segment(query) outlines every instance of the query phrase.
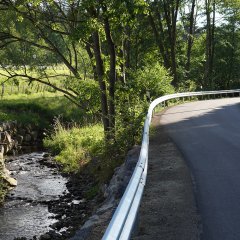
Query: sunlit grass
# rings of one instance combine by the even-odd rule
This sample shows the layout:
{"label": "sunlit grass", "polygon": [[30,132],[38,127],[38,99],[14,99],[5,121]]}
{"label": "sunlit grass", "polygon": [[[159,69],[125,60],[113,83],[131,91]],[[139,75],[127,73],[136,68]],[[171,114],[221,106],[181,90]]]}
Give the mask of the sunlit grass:
{"label": "sunlit grass", "polygon": [[69,102],[62,94],[56,93],[46,92],[41,93],[25,94],[9,95],[2,99],[0,99],[0,122],[7,121],[15,120],[18,122],[25,124],[33,124],[42,128],[48,127],[52,123],[55,116],[61,116],[64,121],[70,122],[74,121],[76,122],[83,123],[85,116],[84,112],[74,105]]}
{"label": "sunlit grass", "polygon": [[15,69],[9,69],[8,68],[9,72],[5,70],[0,68],[0,96],[5,98],[7,95],[22,94],[30,94],[38,92],[43,92],[45,91],[54,92],[55,90],[49,86],[40,83],[36,81],[29,82],[29,78],[18,76],[8,79],[11,74],[20,74],[27,75],[34,78],[38,79],[39,78],[44,81],[48,83],[52,84],[58,87],[62,88],[64,84],[68,77],[73,76],[68,69],[61,65],[53,68],[49,67],[45,68],[33,69],[26,67],[26,72],[23,68]]}
{"label": "sunlit grass", "polygon": [[44,143],[45,147],[49,148],[53,154],[57,154],[56,155],[55,159],[63,165],[65,171],[70,172],[78,171],[82,167],[89,163],[90,160],[94,157],[98,157],[103,154],[104,136],[103,127],[98,124],[82,127],[75,125],[68,127],[63,126],[59,120],[60,119],[56,119],[53,132],[49,136],[44,139]]}

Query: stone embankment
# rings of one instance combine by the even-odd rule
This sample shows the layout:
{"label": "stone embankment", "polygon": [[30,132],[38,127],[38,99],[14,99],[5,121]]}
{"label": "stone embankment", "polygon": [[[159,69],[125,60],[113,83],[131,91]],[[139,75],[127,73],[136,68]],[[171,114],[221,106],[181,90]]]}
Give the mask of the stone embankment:
{"label": "stone embankment", "polygon": [[10,172],[6,169],[4,161],[4,155],[9,154],[15,155],[18,152],[22,150],[26,150],[32,146],[35,146],[39,144],[39,139],[40,131],[30,124],[25,126],[16,122],[17,121],[13,121],[9,122],[6,122],[0,123],[0,177],[4,179],[10,186],[16,186],[18,182],[14,179],[10,177]]}
{"label": "stone embankment", "polygon": [[109,184],[109,185],[102,186],[102,192],[105,199],[103,203],[99,205],[95,212],[75,234],[76,235],[69,240],[98,240],[102,237],[119,202],[124,192],[131,177],[139,157],[140,151],[140,146],[136,146],[131,150],[129,151],[127,155],[124,163],[119,167],[115,169],[115,172]]}

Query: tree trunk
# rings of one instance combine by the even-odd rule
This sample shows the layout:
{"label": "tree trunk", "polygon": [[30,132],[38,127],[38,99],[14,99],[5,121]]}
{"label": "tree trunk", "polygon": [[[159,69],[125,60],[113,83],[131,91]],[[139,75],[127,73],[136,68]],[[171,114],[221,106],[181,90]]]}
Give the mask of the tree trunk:
{"label": "tree trunk", "polygon": [[114,132],[115,128],[115,92],[116,72],[116,57],[115,46],[112,39],[109,21],[108,22],[108,18],[105,18],[104,21],[104,25],[105,33],[107,41],[108,49],[110,57],[110,61],[109,80],[109,113],[108,111],[109,117],[109,123],[110,129],[112,132],[112,136],[116,135],[115,134]]}
{"label": "tree trunk", "polygon": [[107,138],[108,138],[110,127],[108,113],[108,107],[107,94],[106,85],[104,79],[104,72],[103,61],[101,56],[100,39],[99,34],[96,30],[92,35],[93,43],[93,47],[96,64],[96,69],[99,85],[101,92],[101,102],[102,118],[104,129],[106,139]]}
{"label": "tree trunk", "polygon": [[166,53],[167,52],[164,46],[163,40],[164,39],[160,36],[163,35],[163,31],[161,31],[162,28],[160,27],[160,35],[159,33],[156,25],[152,15],[150,13],[149,15],[149,21],[152,28],[156,43],[159,49],[160,54],[162,57],[164,65],[164,67],[168,69],[170,66],[169,60]]}
{"label": "tree trunk", "polygon": [[[237,47],[236,36],[236,23],[234,19],[233,22],[231,24],[231,44],[232,46],[231,51],[229,64],[230,68],[229,67],[228,82],[229,82],[234,79],[234,75],[235,61],[235,56]],[[229,85],[228,89],[231,88]],[[233,14],[236,15],[236,14],[237,13]]]}
{"label": "tree trunk", "polygon": [[211,35],[211,52],[209,62],[209,73],[211,85],[211,89],[213,90],[214,89],[213,72],[214,60],[215,44],[215,13],[216,15],[215,10],[215,0],[213,0],[213,16],[212,20]]}
{"label": "tree trunk", "polygon": [[130,50],[131,46],[130,37],[131,33],[130,28],[129,26],[126,26],[125,31],[123,34],[122,46],[121,53],[122,63],[120,64],[121,70],[121,78],[120,78],[123,85],[125,85],[127,80],[125,79],[128,79],[129,75],[128,76],[128,71],[130,67]]}
{"label": "tree trunk", "polygon": [[126,32],[127,39],[125,39],[124,44],[124,51],[125,65],[126,69],[129,69],[131,66],[130,57],[131,43],[130,41],[131,33],[130,29],[127,25]]}
{"label": "tree trunk", "polygon": [[172,83],[175,87],[177,84],[178,80],[177,71],[176,52],[176,26],[178,13],[180,0],[177,0],[175,4],[173,3],[171,4],[167,2],[164,0],[163,3],[165,18],[167,26],[168,38],[168,39],[170,46],[171,66],[171,71],[173,75],[173,79]]}
{"label": "tree trunk", "polygon": [[126,83],[126,72],[125,57],[126,53],[125,52],[125,40],[122,40],[122,45],[120,51],[120,57],[122,60],[121,64],[120,62],[120,67],[121,71],[120,76],[119,78],[122,84],[125,85]]}
{"label": "tree trunk", "polygon": [[187,52],[187,56],[186,69],[185,67],[187,74],[188,77],[189,75],[191,60],[191,53],[193,42],[194,29],[195,21],[194,15],[195,11],[196,0],[192,0],[191,13],[190,12],[189,27],[188,39]]}
{"label": "tree trunk", "polygon": [[94,58],[94,54],[93,54],[91,49],[90,44],[86,44],[85,47],[86,50],[88,54],[91,64],[93,72],[94,80],[96,80],[97,82],[98,78],[96,68],[96,67],[93,60]]}
{"label": "tree trunk", "polygon": [[208,85],[209,79],[209,62],[210,52],[211,44],[210,40],[211,36],[211,32],[210,27],[211,27],[210,10],[210,0],[205,0],[206,16],[207,21],[206,30],[206,47],[205,52],[206,50],[205,56],[206,54],[205,70],[204,75],[205,89]]}
{"label": "tree trunk", "polygon": [[[205,0],[206,16],[207,20],[206,33],[206,56],[205,71],[204,75],[205,85],[206,88],[213,87],[213,70],[214,50],[214,46],[215,26],[215,0]],[[211,13],[213,13],[213,17],[211,20]]]}

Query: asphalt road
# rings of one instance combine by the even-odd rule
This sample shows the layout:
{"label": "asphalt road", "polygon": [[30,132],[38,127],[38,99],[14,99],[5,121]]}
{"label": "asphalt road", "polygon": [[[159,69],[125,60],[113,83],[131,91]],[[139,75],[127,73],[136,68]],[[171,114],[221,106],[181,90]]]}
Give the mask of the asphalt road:
{"label": "asphalt road", "polygon": [[177,145],[187,162],[193,177],[197,207],[201,216],[202,228],[201,240],[240,240],[240,98],[227,98],[229,99],[212,100],[188,103],[170,108],[162,115],[161,122],[166,128],[169,135]]}

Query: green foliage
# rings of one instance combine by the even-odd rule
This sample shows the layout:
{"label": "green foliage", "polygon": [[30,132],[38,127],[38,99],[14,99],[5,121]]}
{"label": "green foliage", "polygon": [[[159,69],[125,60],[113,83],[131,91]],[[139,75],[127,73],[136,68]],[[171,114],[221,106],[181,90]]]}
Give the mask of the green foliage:
{"label": "green foliage", "polygon": [[[240,86],[239,78],[240,78],[239,68],[240,64],[240,33],[239,29],[240,13],[239,8],[234,9],[228,9],[225,15],[225,21],[221,26],[216,29],[215,34],[216,37],[215,52],[214,62],[215,60],[214,70],[215,72],[213,82],[214,88],[219,89],[224,89],[239,88]],[[232,4],[236,3],[234,0]]]}
{"label": "green foliage", "polygon": [[[84,170],[89,172],[89,174],[93,174],[97,182],[106,183],[111,177],[114,172],[114,169],[123,162],[126,152],[134,144],[140,142],[142,131],[142,125],[145,112],[142,110],[147,108],[147,104],[144,104],[145,107],[139,105],[128,109],[128,113],[125,112],[124,115],[128,114],[132,116],[134,110],[136,112],[133,119],[131,119],[130,124],[121,122],[121,125],[117,125],[116,142],[104,142],[104,134],[102,126],[98,124],[82,127],[72,124],[64,126],[57,117],[53,126],[53,130],[44,140],[44,146],[48,148],[56,157],[55,158],[59,163],[63,165],[63,170],[67,172],[76,172]],[[86,193],[86,198],[93,198],[97,193],[99,187],[95,186]],[[118,121],[121,121],[123,116],[119,116]]]}
{"label": "green foliage", "polygon": [[178,92],[191,92],[196,91],[197,88],[196,83],[195,81],[191,80],[185,80],[187,81],[182,81],[178,86]]}
{"label": "green foliage", "polygon": [[68,81],[65,82],[66,86],[66,88],[70,88],[75,90],[78,94],[78,98],[80,103],[83,103],[84,107],[85,108],[87,113],[91,114],[95,114],[97,115],[99,111],[101,102],[100,101],[100,90],[98,84],[95,80],[89,79],[79,81],[79,79],[73,78],[68,78]]}
{"label": "green foliage", "polygon": [[57,155],[55,159],[63,165],[65,171],[70,172],[78,171],[82,167],[89,163],[90,159],[94,157],[102,155],[102,148],[104,137],[103,128],[99,125],[95,125],[84,127],[72,126],[66,127],[62,124],[58,118],[56,118],[53,128],[54,128],[53,132],[49,136],[44,139],[44,146],[50,149],[52,153]]}
{"label": "green foliage", "polygon": [[[125,153],[131,146],[140,142],[144,118],[150,101],[160,96],[175,92],[171,84],[173,74],[177,76],[174,83],[178,91],[193,91],[201,89],[201,86],[208,88],[230,88],[239,87],[240,46],[239,15],[239,0],[232,0],[216,1],[216,9],[223,17],[224,21],[212,26],[205,26],[206,22],[193,26],[194,33],[190,33],[191,2],[181,1],[178,7],[173,1],[163,2],[159,0],[154,1],[136,0],[132,1],[110,0],[96,1],[98,0],[64,1],[31,1],[15,1],[3,2],[0,17],[0,46],[1,82],[10,79],[9,84],[21,87],[22,80],[26,80],[31,84],[25,90],[25,95],[15,95],[1,99],[0,112],[0,121],[15,120],[25,123],[31,123],[44,127],[48,126],[54,116],[62,115],[62,122],[76,122],[82,126],[99,123],[105,108],[105,117],[111,119],[112,109],[110,96],[115,96],[116,124],[111,131],[113,138],[108,142],[104,142],[102,128],[98,125],[93,125],[89,127],[65,126],[56,121],[53,132],[45,140],[45,144],[57,155],[56,159],[62,162],[66,171],[74,171],[89,163],[90,159],[100,157],[102,162],[98,166],[105,172],[105,176],[110,176],[115,166],[121,162]],[[61,95],[56,94],[56,89],[47,89],[48,93],[33,95],[33,88],[37,86],[36,79],[58,87],[78,106],[73,105]],[[214,54],[211,73],[207,74],[207,29],[216,31],[210,36],[215,38],[211,47]],[[196,3],[195,13],[205,14],[204,4]],[[108,74],[115,63],[116,77],[116,85],[114,85],[115,79]],[[187,66],[189,40],[192,40],[190,55],[190,70]],[[112,50],[115,54],[110,55],[109,40],[109,34],[114,46]],[[126,73],[126,78],[124,84],[121,77]],[[112,59],[116,53],[116,62]],[[177,20],[174,28],[174,17]],[[109,33],[105,32],[108,27]],[[170,70],[164,69],[163,65]],[[60,70],[61,65],[65,67]],[[172,16],[175,12],[176,17]],[[5,95],[11,92],[7,91]]]}
{"label": "green foliage", "polygon": [[174,89],[171,84],[172,78],[169,73],[163,66],[156,62],[156,63],[149,65],[151,64],[149,64],[142,69],[139,69],[131,73],[133,80],[129,82],[131,86],[135,93],[138,95],[140,94],[141,98],[142,99],[146,98],[146,95],[149,90],[151,100],[155,100],[154,99],[163,95],[173,93]]}
{"label": "green foliage", "polygon": [[142,128],[148,107],[150,101],[154,99],[163,95],[175,92],[171,84],[172,79],[167,70],[159,64],[157,62],[154,66],[148,65],[143,68],[131,73],[131,80],[124,86],[119,87],[116,94],[117,102],[116,136],[116,140],[120,149],[124,152],[134,145],[139,143],[141,139],[142,135]]}

